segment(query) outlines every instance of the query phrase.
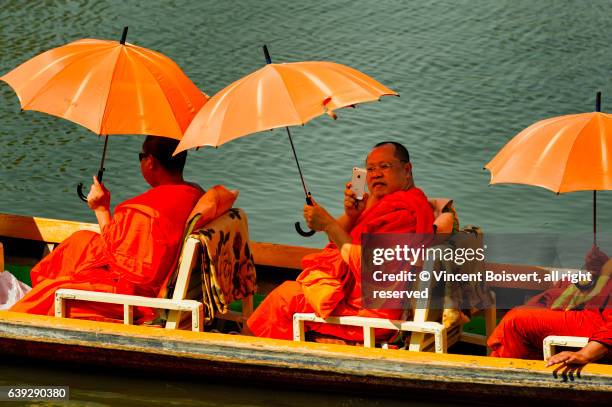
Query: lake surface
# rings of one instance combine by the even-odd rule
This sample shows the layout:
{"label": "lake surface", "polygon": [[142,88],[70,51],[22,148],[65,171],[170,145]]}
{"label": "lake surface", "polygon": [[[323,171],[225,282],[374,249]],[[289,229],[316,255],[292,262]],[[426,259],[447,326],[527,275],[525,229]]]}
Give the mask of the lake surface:
{"label": "lake surface", "polygon": [[[316,199],[334,214],[341,214],[343,185],[350,178],[352,166],[361,165],[371,145],[389,139],[405,142],[411,152],[416,182],[429,196],[453,197],[462,223],[481,225],[485,231],[508,231],[587,232],[591,229],[592,192],[578,192],[558,196],[546,190],[529,186],[507,185],[488,186],[489,172],[481,169],[510,138],[529,125],[546,117],[594,110],[595,91],[603,91],[603,111],[612,97],[610,12],[608,1],[443,1],[421,2],[389,1],[301,1],[284,4],[274,1],[181,1],[118,2],[81,0],[58,3],[8,1],[2,9],[0,72],[4,73],[43,51],[83,37],[119,39],[123,25],[130,26],[128,41],[160,51],[174,59],[200,88],[210,95],[265,64],[260,45],[267,43],[275,61],[328,60],[346,64],[367,73],[402,94],[400,98],[385,98],[380,102],[339,111],[337,122],[323,116],[292,130],[306,180]],[[17,97],[7,85],[0,84],[0,210],[4,212],[88,221],[95,220],[87,207],[75,197],[74,187],[79,181],[88,184],[98,168],[103,142],[81,126],[37,112],[20,112]],[[302,217],[303,193],[285,132],[278,129],[233,141],[217,149],[206,148],[191,152],[186,169],[187,177],[208,187],[219,182],[242,191],[238,203],[249,214],[251,239],[291,244],[319,246],[326,242],[323,236],[307,239],[298,236],[291,225]],[[146,189],[136,158],[142,138],[137,136],[117,136],[110,138],[105,180],[113,195],[113,205]],[[599,193],[599,229],[610,229],[612,201],[608,192]]]}
{"label": "lake surface", "polygon": [[255,407],[277,406],[282,407],[395,407],[399,405],[413,407],[434,407],[442,405],[446,407],[467,407],[471,405],[457,402],[440,404],[418,400],[413,396],[403,400],[395,400],[384,397],[368,397],[337,393],[308,391],[296,386],[286,385],[272,387],[250,384],[238,378],[223,381],[215,380],[187,380],[174,377],[153,377],[136,373],[94,370],[88,371],[73,367],[67,368],[60,366],[24,366],[15,361],[0,365],[0,386],[13,386],[19,384],[28,384],[32,386],[54,385],[59,386],[69,386],[70,402],[34,402],[29,405],[39,406],[77,406],[100,407],[113,406],[158,406]]}
{"label": "lake surface", "polygon": [[[119,39],[123,25],[130,26],[128,41],[161,52],[174,59],[200,88],[210,95],[265,64],[260,45],[268,44],[274,61],[330,60],[359,69],[399,92],[402,96],[339,111],[336,122],[324,116],[291,130],[307,182],[316,200],[332,213],[341,213],[343,185],[350,177],[352,167],[361,165],[371,145],[384,140],[402,141],[410,150],[416,182],[428,195],[454,198],[462,224],[479,224],[485,232],[588,233],[591,229],[592,192],[578,192],[558,196],[537,187],[510,185],[488,186],[489,173],[482,168],[517,132],[539,120],[557,115],[593,111],[596,90],[602,90],[604,112],[612,101],[611,1],[488,0],[408,2],[400,0],[360,1],[201,1],[159,1],[133,2],[76,0],[60,2],[40,1],[5,1],[0,12],[0,73],[5,73],[40,52],[85,37]],[[78,182],[88,183],[98,167],[103,143],[96,135],[75,124],[37,112],[20,112],[18,99],[9,87],[0,83],[0,212],[94,222],[94,217],[73,191]],[[285,131],[278,130],[242,138],[215,149],[205,148],[190,153],[185,176],[207,187],[219,183],[241,190],[238,205],[248,212],[252,240],[321,247],[327,240],[320,234],[309,240],[296,235],[292,224],[302,216],[303,194]],[[143,138],[136,136],[111,137],[104,181],[112,193],[114,205],[146,189],[136,158]],[[612,225],[610,192],[598,194],[599,230],[610,230]]]}

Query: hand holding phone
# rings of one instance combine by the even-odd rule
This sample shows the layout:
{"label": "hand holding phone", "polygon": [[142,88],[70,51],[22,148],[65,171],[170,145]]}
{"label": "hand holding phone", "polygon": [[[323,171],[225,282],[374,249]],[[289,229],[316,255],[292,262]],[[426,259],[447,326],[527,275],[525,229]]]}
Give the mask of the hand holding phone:
{"label": "hand holding phone", "polygon": [[366,186],[366,180],[367,172],[365,169],[354,167],[353,169],[351,183],[351,189],[356,195],[356,200],[362,200],[365,192]]}

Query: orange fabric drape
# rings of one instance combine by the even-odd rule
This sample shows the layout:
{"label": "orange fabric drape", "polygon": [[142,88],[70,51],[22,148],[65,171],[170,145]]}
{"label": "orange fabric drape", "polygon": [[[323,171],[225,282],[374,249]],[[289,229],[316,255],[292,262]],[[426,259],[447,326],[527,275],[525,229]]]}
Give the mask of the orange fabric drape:
{"label": "orange fabric drape", "polygon": [[580,306],[578,310],[550,309],[557,298],[562,295],[570,284],[566,282],[554,287],[531,299],[526,305],[510,310],[505,316],[493,332],[488,341],[488,345],[492,350],[491,356],[528,359],[542,359],[542,344],[545,337],[550,335],[573,336],[583,336],[612,348],[612,285],[608,282],[601,293],[588,302]]}
{"label": "orange fabric drape", "polygon": [[[331,315],[354,315],[387,318],[398,318],[403,310],[391,309],[366,309],[362,307],[361,288],[361,259],[357,250],[351,253],[349,264],[344,262],[337,247],[330,242],[321,253],[305,256],[302,262],[303,271],[296,281],[287,281],[270,293],[248,320],[248,326],[255,335],[283,339],[292,339],[292,317],[295,312],[313,312],[325,317]],[[433,212],[424,193],[419,188],[412,188],[407,191],[400,191],[387,195],[373,206],[361,214],[350,233],[354,245],[360,245],[362,233],[433,233]],[[310,324],[309,329],[350,340],[362,341],[363,337],[361,328],[332,325]],[[389,335],[384,331],[377,331],[378,336]]]}
{"label": "orange fabric drape", "polygon": [[[201,194],[199,190],[187,184],[158,186],[117,206],[112,220],[100,233],[80,231],[73,234],[33,268],[31,274],[33,288],[25,297],[12,307],[10,311],[54,315],[54,292],[60,288],[67,288],[155,297],[172,266],[181,243],[186,219]],[[74,317],[102,320],[111,319],[122,319],[122,306],[79,302],[70,306],[70,315]],[[135,318],[152,317],[152,311],[141,307],[135,314]]]}
{"label": "orange fabric drape", "polygon": [[492,350],[491,356],[528,359],[542,359],[542,345],[544,338],[550,335],[573,336],[586,336],[591,340],[600,342],[608,346],[612,346],[612,309],[607,309],[602,312],[595,310],[565,311],[536,308],[525,308],[521,307],[513,309],[505,315],[488,340],[488,345]]}

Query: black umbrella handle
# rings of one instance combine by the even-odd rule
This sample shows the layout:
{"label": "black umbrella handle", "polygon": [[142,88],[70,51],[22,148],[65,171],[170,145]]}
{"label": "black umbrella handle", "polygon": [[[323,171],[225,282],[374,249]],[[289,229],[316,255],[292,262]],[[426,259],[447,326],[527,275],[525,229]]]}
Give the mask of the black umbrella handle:
{"label": "black umbrella handle", "polygon": [[295,228],[297,233],[304,237],[310,237],[312,236],[317,232],[313,230],[305,231],[303,230],[300,224],[300,222],[295,222]]}
{"label": "black umbrella handle", "polygon": [[84,202],[87,202],[87,196],[83,193],[83,189],[84,187],[83,183],[78,183],[78,184],[76,188],[78,197]]}
{"label": "black umbrella handle", "polygon": [[[309,237],[313,236],[316,232],[315,230],[304,231],[301,226],[299,222],[295,222],[295,228],[297,233],[304,237]],[[313,204],[312,199],[310,194],[308,194],[306,198],[306,202],[308,206],[313,206]]]}
{"label": "black umbrella handle", "polygon": [[[84,183],[78,183],[77,188],[77,194],[80,199],[84,202],[87,202],[87,195],[85,195],[83,191],[84,187]],[[103,175],[105,168],[100,168],[97,175],[98,182],[102,183]]]}
{"label": "black umbrella handle", "polygon": [[[104,144],[103,151],[100,164],[100,167],[98,171],[97,178],[99,183],[102,183],[104,171],[105,171],[104,165],[106,152],[107,152],[108,139],[108,135],[106,135]],[[83,190],[84,186],[82,182],[77,185],[77,195],[83,202],[87,202],[87,195],[84,194]],[[124,30],[124,34],[128,33],[127,32],[127,26]]]}

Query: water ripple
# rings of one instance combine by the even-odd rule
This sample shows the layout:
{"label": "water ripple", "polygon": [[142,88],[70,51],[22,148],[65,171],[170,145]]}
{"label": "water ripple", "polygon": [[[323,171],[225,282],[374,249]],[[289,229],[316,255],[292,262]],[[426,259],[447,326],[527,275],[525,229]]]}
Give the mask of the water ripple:
{"label": "water ripple", "polygon": [[[481,169],[511,137],[533,122],[550,116],[593,110],[595,90],[604,90],[604,109],[612,88],[608,72],[612,56],[607,51],[612,38],[610,13],[603,12],[611,2],[500,0],[408,2],[398,0],[317,2],[175,1],[122,2],[81,0],[67,2],[7,2],[2,9],[0,70],[1,74],[43,51],[83,37],[118,39],[124,25],[131,27],[127,41],[162,52],[176,60],[197,85],[210,95],[264,64],[261,45],[269,44],[274,61],[331,60],[360,69],[400,92],[402,96],[340,111],[337,122],[323,116],[292,130],[306,180],[318,200],[336,214],[341,210],[342,187],[355,165],[361,165],[370,146],[384,139],[397,139],[410,147],[417,182],[429,195],[454,197],[462,222],[480,224],[488,231],[522,230],[589,231],[590,193],[574,193],[559,197],[545,190],[524,186],[488,186],[489,173]],[[75,197],[74,184],[89,181],[96,171],[102,147],[101,140],[82,127],[36,112],[19,112],[17,98],[10,88],[1,84],[0,93],[0,211],[94,221],[90,211]],[[207,187],[219,182],[241,190],[239,204],[248,211],[254,239],[297,244],[322,245],[326,239],[304,240],[293,232],[292,223],[300,218],[303,194],[286,135],[281,129],[236,140],[217,149],[207,148],[191,152],[185,175]],[[113,205],[147,188],[139,173],[136,157],[142,137],[120,136],[110,139],[106,180],[113,193]],[[608,193],[600,193],[600,214],[609,213],[612,208]],[[599,219],[602,230],[611,227],[611,219],[603,214]]]}

